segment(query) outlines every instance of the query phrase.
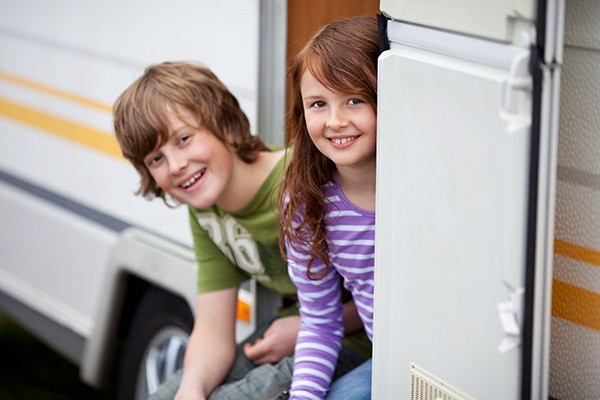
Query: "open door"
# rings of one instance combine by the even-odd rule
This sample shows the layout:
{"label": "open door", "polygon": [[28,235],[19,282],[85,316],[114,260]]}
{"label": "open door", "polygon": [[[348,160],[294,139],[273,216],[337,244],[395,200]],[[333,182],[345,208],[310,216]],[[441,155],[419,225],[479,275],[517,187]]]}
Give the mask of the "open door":
{"label": "open door", "polygon": [[476,8],[470,0],[438,1],[381,0],[381,11],[387,18],[383,25],[390,48],[382,53],[379,63],[376,272],[373,399],[547,399],[548,354],[554,201],[558,91],[561,40],[562,2],[504,0]]}

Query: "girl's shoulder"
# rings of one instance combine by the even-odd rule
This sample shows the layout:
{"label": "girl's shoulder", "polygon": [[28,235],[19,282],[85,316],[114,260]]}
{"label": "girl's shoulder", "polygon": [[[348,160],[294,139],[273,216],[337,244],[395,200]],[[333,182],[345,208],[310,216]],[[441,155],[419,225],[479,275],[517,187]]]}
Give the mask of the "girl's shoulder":
{"label": "girl's shoulder", "polygon": [[325,206],[328,214],[336,216],[341,211],[346,211],[356,216],[361,216],[370,219],[375,219],[375,212],[373,211],[366,210],[352,203],[345,195],[340,185],[334,172],[332,175],[332,179],[322,186],[322,192],[324,196]]}

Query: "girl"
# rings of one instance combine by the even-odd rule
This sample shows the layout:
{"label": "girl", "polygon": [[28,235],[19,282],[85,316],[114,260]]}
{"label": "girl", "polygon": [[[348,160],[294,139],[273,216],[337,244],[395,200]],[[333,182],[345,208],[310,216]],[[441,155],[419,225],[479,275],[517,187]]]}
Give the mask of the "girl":
{"label": "girl", "polygon": [[[372,340],[375,204],[377,59],[380,51],[376,20],[364,16],[334,22],[326,26],[311,39],[292,61],[289,76],[292,86],[292,104],[287,120],[286,147],[295,146],[283,184],[284,198],[280,199],[283,233],[280,245],[286,247],[289,273],[297,288],[301,309],[301,326],[296,343],[293,380],[290,395],[292,399],[324,399],[327,393],[344,333],[340,280],[351,293],[368,336]],[[341,392],[349,375],[335,382],[329,397],[349,399],[351,395]],[[364,397],[370,398],[370,362],[358,370],[367,372],[362,389]]]}

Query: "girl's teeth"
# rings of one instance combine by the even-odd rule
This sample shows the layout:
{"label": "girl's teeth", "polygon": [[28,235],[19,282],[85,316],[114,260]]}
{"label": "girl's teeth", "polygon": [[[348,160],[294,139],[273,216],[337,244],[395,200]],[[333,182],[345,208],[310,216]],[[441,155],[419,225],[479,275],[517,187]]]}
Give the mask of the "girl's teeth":
{"label": "girl's teeth", "polygon": [[351,137],[353,138],[344,138],[340,139],[336,138],[333,138],[332,141],[337,144],[344,144],[350,141],[355,138]]}

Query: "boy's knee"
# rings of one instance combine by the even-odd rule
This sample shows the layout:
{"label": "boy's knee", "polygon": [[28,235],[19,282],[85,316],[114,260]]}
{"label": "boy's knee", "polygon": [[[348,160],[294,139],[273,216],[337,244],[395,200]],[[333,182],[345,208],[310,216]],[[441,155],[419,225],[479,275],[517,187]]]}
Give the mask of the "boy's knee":
{"label": "boy's knee", "polygon": [[164,383],[160,386],[156,392],[149,397],[149,400],[173,400],[179,388],[181,381],[182,373],[181,369],[174,374]]}

